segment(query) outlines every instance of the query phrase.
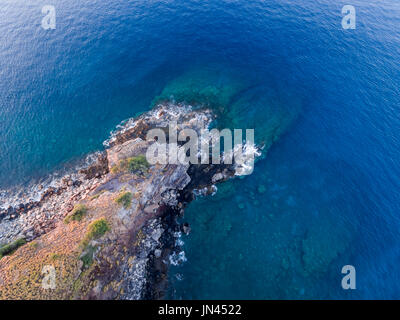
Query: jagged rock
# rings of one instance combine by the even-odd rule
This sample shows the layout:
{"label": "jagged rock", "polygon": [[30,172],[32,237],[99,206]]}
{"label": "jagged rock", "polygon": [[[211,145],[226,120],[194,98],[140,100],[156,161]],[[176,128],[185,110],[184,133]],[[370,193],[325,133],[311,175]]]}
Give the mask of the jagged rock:
{"label": "jagged rock", "polygon": [[154,252],[155,257],[158,258],[161,256],[162,252],[160,249],[156,249]]}
{"label": "jagged rock", "polygon": [[182,231],[187,235],[189,235],[189,234],[191,230],[191,228],[189,224],[188,223],[184,223],[182,227]]}
{"label": "jagged rock", "polygon": [[212,179],[212,183],[215,183],[223,179],[224,179],[224,177],[223,173],[219,172],[217,173],[214,175],[213,175]]}

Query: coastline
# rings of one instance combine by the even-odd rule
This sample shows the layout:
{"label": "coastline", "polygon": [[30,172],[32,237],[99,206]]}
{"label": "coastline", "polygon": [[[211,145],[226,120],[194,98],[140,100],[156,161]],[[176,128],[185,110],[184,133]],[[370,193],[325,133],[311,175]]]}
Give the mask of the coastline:
{"label": "coastline", "polygon": [[[104,144],[105,150],[88,156],[87,166],[80,167],[77,172],[60,177],[47,188],[36,186],[37,193],[34,198],[28,197],[27,201],[0,210],[0,243],[5,244],[22,239],[28,242],[10,255],[4,256],[0,261],[0,297],[7,299],[162,299],[166,290],[168,265],[172,263],[178,264],[184,261],[184,254],[179,245],[180,234],[190,232],[190,226],[177,223],[177,217],[183,217],[185,206],[195,198],[195,194],[210,194],[216,191],[214,184],[231,178],[236,173],[233,165],[158,164],[150,166],[145,173],[117,172],[113,170],[122,160],[142,156],[150,142],[143,140],[151,128],[167,127],[170,121],[176,121],[181,128],[190,128],[198,132],[208,128],[214,116],[210,110],[202,109],[193,111],[191,107],[183,104],[163,103],[141,116],[124,121]],[[57,273],[57,282],[63,282],[62,286],[53,290],[42,290],[43,278],[40,273],[45,265],[53,265]],[[82,242],[92,224],[102,219],[107,221],[108,232],[100,237],[91,239],[82,247]],[[85,215],[82,220],[65,223],[75,212],[78,205],[85,207]],[[131,194],[129,206],[120,206],[115,203],[121,193]],[[12,277],[17,269],[19,276]]]}

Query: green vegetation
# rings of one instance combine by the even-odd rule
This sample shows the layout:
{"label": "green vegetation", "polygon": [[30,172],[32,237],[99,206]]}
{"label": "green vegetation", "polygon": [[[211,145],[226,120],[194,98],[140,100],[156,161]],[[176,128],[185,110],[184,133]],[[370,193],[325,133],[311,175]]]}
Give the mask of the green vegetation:
{"label": "green vegetation", "polygon": [[142,174],[146,173],[150,165],[147,161],[145,156],[144,155],[140,155],[138,156],[125,159],[119,161],[118,165],[115,166],[111,168],[111,172],[114,174],[122,172],[128,172]]}
{"label": "green vegetation", "polygon": [[100,198],[98,197],[106,191],[107,190],[102,189],[104,190],[102,190],[96,194],[90,197],[90,200],[94,200],[98,198]]}
{"label": "green vegetation", "polygon": [[82,242],[83,247],[86,247],[91,240],[100,238],[102,236],[108,231],[110,230],[110,228],[109,224],[105,218],[100,218],[100,219],[93,221],[88,227],[88,231],[85,236]]}
{"label": "green vegetation", "polygon": [[83,268],[86,269],[93,264],[94,254],[97,248],[94,246],[88,245],[85,249],[85,251],[83,255],[82,255],[80,259],[82,260],[83,264]]}
{"label": "green vegetation", "polygon": [[149,164],[147,161],[145,156],[143,155],[139,155],[139,156],[131,158],[126,159],[126,165],[129,171],[132,172],[136,172],[138,171],[143,173],[147,171],[150,165]]}
{"label": "green vegetation", "polygon": [[119,165],[116,165],[112,167],[110,171],[111,171],[112,174],[116,174],[120,172],[120,168]]}
{"label": "green vegetation", "polygon": [[123,206],[126,209],[130,208],[132,200],[132,194],[133,193],[129,192],[122,191],[117,197],[115,200],[116,203]]}
{"label": "green vegetation", "polygon": [[17,249],[25,244],[26,244],[26,240],[22,238],[20,238],[9,244],[7,244],[1,247],[0,250],[0,260],[3,256],[10,255],[16,251]]}
{"label": "green vegetation", "polygon": [[61,256],[59,254],[53,253],[50,255],[51,260],[54,261],[60,258]]}
{"label": "green vegetation", "polygon": [[28,245],[30,248],[37,249],[38,247],[38,242],[37,241],[33,241],[28,244]]}
{"label": "green vegetation", "polygon": [[71,214],[67,216],[64,220],[65,223],[67,224],[71,222],[72,221],[81,221],[83,217],[87,212],[88,210],[86,206],[81,204],[78,204],[77,206],[76,204]]}

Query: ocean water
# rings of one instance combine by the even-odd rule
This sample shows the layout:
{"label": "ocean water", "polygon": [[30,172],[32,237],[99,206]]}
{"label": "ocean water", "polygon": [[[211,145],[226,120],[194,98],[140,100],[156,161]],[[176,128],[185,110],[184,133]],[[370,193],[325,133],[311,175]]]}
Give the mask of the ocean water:
{"label": "ocean water", "polygon": [[[341,26],[341,9],[348,1],[310,0],[291,1],[197,0],[78,1],[53,0],[57,16],[56,30],[42,30],[41,25],[43,1],[2,0],[0,4],[0,188],[5,190],[44,176],[91,152],[102,148],[102,143],[120,121],[149,109],[158,98],[184,99],[196,103],[209,102],[219,115],[218,126],[233,128],[254,128],[257,141],[268,146],[251,176],[220,184],[216,196],[198,199],[189,205],[184,220],[191,224],[192,234],[182,237],[187,262],[170,268],[168,297],[176,299],[252,298],[257,299],[319,299],[400,298],[400,171],[399,167],[400,151],[400,5],[396,0],[369,1],[353,0],[357,15],[357,29],[344,31]],[[357,290],[341,289],[342,266],[352,264],[357,271]]]}

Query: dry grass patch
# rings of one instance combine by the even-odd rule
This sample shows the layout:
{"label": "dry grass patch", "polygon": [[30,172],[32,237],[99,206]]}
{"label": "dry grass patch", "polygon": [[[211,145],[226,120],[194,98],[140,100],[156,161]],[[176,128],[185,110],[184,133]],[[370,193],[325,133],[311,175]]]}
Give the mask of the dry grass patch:
{"label": "dry grass patch", "polygon": [[81,204],[78,204],[77,206],[76,204],[71,214],[67,216],[64,220],[65,223],[67,224],[71,222],[72,221],[81,221],[82,219],[86,214],[88,210],[88,209],[85,205]]}
{"label": "dry grass patch", "polygon": [[126,209],[128,209],[131,207],[132,199],[132,193],[127,191],[122,191],[117,197],[115,200],[115,201],[118,205],[122,206]]}
{"label": "dry grass patch", "polygon": [[13,254],[17,249],[25,244],[26,244],[26,240],[22,238],[20,238],[11,243],[5,245],[0,248],[0,259],[4,256]]}
{"label": "dry grass patch", "polygon": [[105,218],[101,218],[96,220],[89,224],[87,233],[81,243],[83,247],[86,247],[92,239],[93,240],[98,239],[111,229],[108,222]]}
{"label": "dry grass patch", "polygon": [[127,172],[141,174],[145,174],[148,170],[150,166],[150,165],[147,161],[145,156],[144,155],[140,155],[138,156],[125,159],[119,161],[119,163],[111,168],[111,173],[115,174],[123,172]]}

